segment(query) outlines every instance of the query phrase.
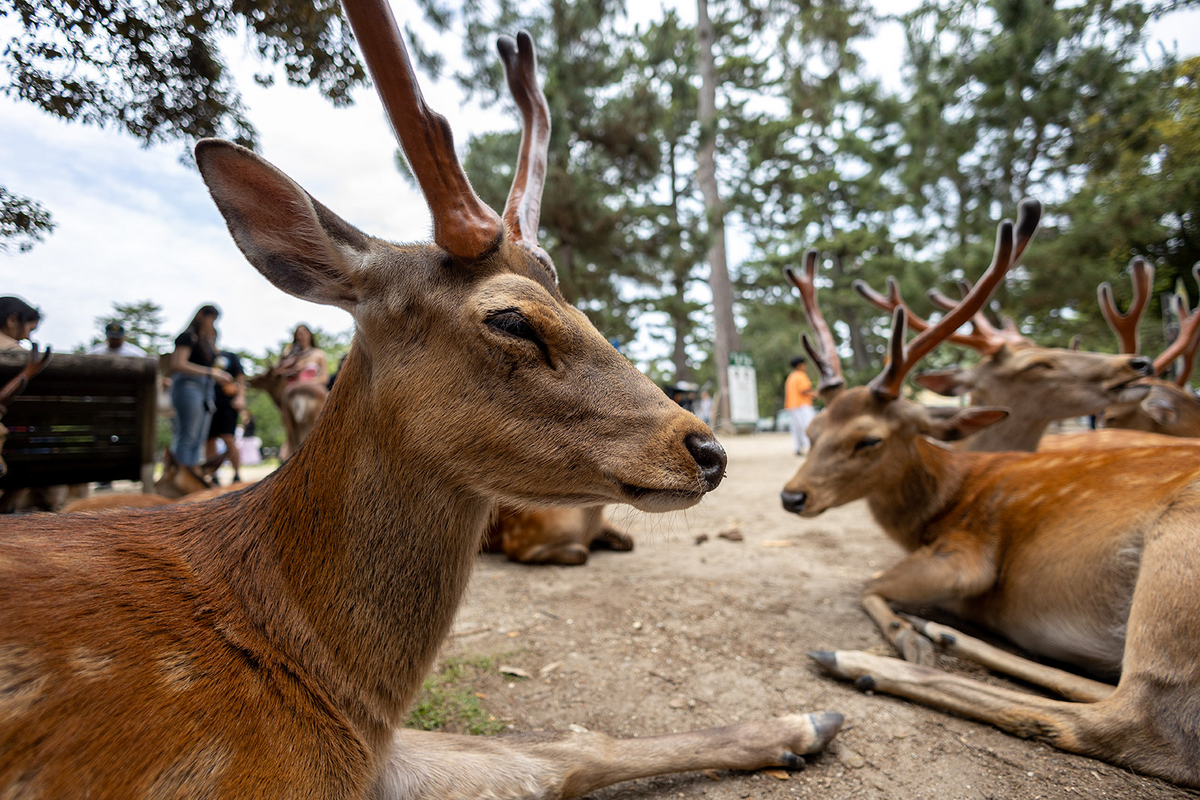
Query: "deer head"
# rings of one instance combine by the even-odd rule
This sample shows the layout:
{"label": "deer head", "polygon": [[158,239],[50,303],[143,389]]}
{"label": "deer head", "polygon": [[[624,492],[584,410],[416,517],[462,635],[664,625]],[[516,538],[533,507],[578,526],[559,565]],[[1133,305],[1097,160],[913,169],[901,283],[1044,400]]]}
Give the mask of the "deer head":
{"label": "deer head", "polygon": [[726,462],[723,450],[700,420],[673,404],[641,374],[560,293],[552,260],[537,242],[539,210],[547,156],[550,116],[536,79],[536,59],[529,35],[500,39],[499,52],[524,121],[518,169],[502,216],[478,199],[458,161],[447,121],[426,105],[391,11],[385,2],[346,2],[347,12],[383,103],[433,217],[433,244],[398,245],[365,234],[337,216],[279,170],[250,151],[226,142],[205,139],[195,149],[200,171],[237,244],[252,264],[277,287],[300,298],[345,308],[356,319],[357,337],[329,403],[353,406],[363,447],[375,453],[404,453],[406,463],[387,466],[398,475],[431,462],[465,493],[518,506],[626,502],[648,511],[688,507],[720,483]]}
{"label": "deer head", "polygon": [[[1166,374],[1178,359],[1182,367],[1176,371],[1173,381],[1154,379],[1148,381],[1148,393],[1139,401],[1113,404],[1104,410],[1103,427],[1139,430],[1169,435],[1194,437],[1200,435],[1200,401],[1186,388],[1200,343],[1200,307],[1189,311],[1186,299],[1173,294],[1170,308],[1180,323],[1177,338],[1152,362],[1155,376]],[[1129,264],[1134,287],[1134,300],[1128,313],[1120,314],[1113,299],[1111,288],[1106,281],[1099,287],[1099,303],[1106,320],[1120,340],[1123,353],[1138,353],[1137,329],[1153,280],[1153,268],[1138,256]],[[1200,263],[1194,267],[1194,276],[1200,281]]]}
{"label": "deer head", "polygon": [[[999,281],[995,284],[985,288],[979,307],[968,316],[971,324],[971,333],[950,332],[945,339],[977,350],[984,357],[974,367],[927,372],[913,378],[920,386],[945,396],[970,395],[972,403],[985,406],[1001,406],[1010,409],[1010,416],[1005,422],[988,429],[970,442],[970,450],[1034,450],[1047,424],[1053,420],[1095,413],[1114,403],[1141,400],[1148,390],[1141,380],[1151,373],[1151,362],[1143,357],[1086,352],[1075,349],[1042,347],[1021,335],[1010,319],[997,329],[982,312],[982,306]],[[874,291],[858,280],[853,287],[871,304],[890,312],[903,307],[909,325],[922,332],[931,325],[911,312],[901,299],[896,283],[890,279],[887,296]],[[932,290],[929,299],[942,309],[955,309],[961,305]],[[968,296],[982,289],[965,285]]]}
{"label": "deer head", "polygon": [[[39,349],[37,344],[33,344],[30,352],[28,361],[19,374],[10,380],[0,391],[0,419],[6,414],[8,404],[25,390],[30,380],[48,366],[51,354],[51,348],[47,348],[39,359]],[[7,438],[8,430],[0,421],[0,478],[7,474],[7,467],[2,456],[2,451]]]}
{"label": "deer head", "polygon": [[[1006,272],[1017,262],[1037,228],[1041,214],[1040,203],[1025,199],[1020,205],[1016,227],[1007,220],[1000,224],[994,258],[984,275],[964,299],[935,324],[922,324],[919,335],[905,344],[907,309],[901,302],[895,307],[888,355],[883,371],[866,386],[826,392],[827,409],[816,417],[807,432],[812,443],[809,456],[780,495],[785,510],[813,517],[829,509],[899,485],[922,460],[919,449],[923,435],[946,441],[961,439],[1006,417],[1007,409],[973,406],[945,414],[899,397],[904,379],[917,362],[977,313]],[[803,304],[813,329],[827,328],[814,301]],[[822,356],[836,360],[836,352],[828,349]]]}

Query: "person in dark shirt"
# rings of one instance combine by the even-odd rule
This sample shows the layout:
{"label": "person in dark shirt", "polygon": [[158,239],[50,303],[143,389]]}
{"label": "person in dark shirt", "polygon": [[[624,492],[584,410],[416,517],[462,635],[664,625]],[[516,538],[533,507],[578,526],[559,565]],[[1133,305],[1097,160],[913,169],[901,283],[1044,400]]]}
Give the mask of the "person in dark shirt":
{"label": "person in dark shirt", "polygon": [[213,305],[203,305],[196,313],[186,329],[176,338],[171,360],[172,378],[171,399],[175,414],[175,434],[171,449],[179,462],[189,466],[199,465],[201,458],[201,448],[207,436],[213,407],[214,385],[222,385],[232,382],[232,375],[215,365],[217,354],[215,347],[216,335],[215,323],[220,311]]}
{"label": "person in dark shirt", "polygon": [[225,444],[224,460],[228,460],[233,467],[233,482],[240,482],[240,453],[237,446],[236,431],[239,415],[246,408],[245,389],[245,374],[238,355],[230,351],[220,351],[215,359],[214,366],[224,370],[232,376],[233,381],[214,387],[214,402],[215,408],[210,425],[206,447],[206,461],[211,463],[218,454],[218,441]]}

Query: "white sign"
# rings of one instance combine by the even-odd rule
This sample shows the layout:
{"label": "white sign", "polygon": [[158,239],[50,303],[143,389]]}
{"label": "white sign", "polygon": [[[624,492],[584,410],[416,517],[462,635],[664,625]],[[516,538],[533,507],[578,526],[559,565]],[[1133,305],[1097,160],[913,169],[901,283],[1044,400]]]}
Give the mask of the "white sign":
{"label": "white sign", "polygon": [[758,408],[756,372],[747,355],[733,352],[730,357],[731,364],[728,369],[729,396],[731,421],[735,424],[756,424],[758,420]]}

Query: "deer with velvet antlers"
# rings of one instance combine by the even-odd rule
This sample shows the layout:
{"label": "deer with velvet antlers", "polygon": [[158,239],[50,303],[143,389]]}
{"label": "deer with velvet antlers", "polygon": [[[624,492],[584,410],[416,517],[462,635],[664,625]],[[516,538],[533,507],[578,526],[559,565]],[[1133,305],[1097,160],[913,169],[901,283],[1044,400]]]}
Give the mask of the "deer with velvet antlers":
{"label": "deer with velvet antlers", "polygon": [[395,245],[359,232],[250,150],[212,139],[198,143],[196,163],[238,246],[258,270],[287,293],[350,310],[358,326],[351,353],[307,444],[278,471],[252,488],[203,504],[133,512],[32,518],[0,526],[0,796],[424,798],[573,797],[619,780],[680,770],[798,766],[801,754],[821,749],[842,723],[839,714],[798,714],[723,728],[640,740],[616,740],[594,733],[479,738],[399,729],[399,725],[453,620],[495,504],[573,505],[624,502],[652,512],[693,506],[722,480],[726,456],[707,428],[634,369],[558,291],[552,262],[535,240],[549,129],[529,36],[500,40],[500,54],[526,120],[519,164],[503,218],[478,200],[456,158],[447,122],[426,106],[386,1],[346,0],[347,14],[390,118],[432,212],[434,244]]}
{"label": "deer with velvet antlers", "polygon": [[[816,304],[814,279],[817,255],[810,254],[803,276],[789,272],[820,345],[803,340],[822,376],[819,391],[828,406],[810,426],[811,454],[781,493],[784,509],[808,517],[864,497],[876,522],[910,554],[871,580],[862,591],[863,607],[906,660],[846,651],[811,654],[826,670],[867,690],[885,692],[987,722],[1017,735],[1042,739],[1061,749],[1095,757],[1188,786],[1200,786],[1200,623],[1194,611],[1200,596],[1200,452],[1182,447],[1040,453],[952,451],[928,439],[956,440],[1005,417],[1005,409],[967,406],[948,418],[900,397],[902,382],[917,362],[970,318],[1021,254],[1037,227],[1041,206],[1024,200],[1016,225],[1001,223],[993,264],[961,303],[905,345],[906,309],[895,310],[887,364],[869,386],[845,388],[831,333]],[[994,630],[1031,653],[1076,665],[1098,677],[1118,679],[1115,686],[1042,665],[931,622],[905,620],[893,611],[889,603],[936,605],[962,618]],[[934,647],[1044,687],[1068,699],[1056,700],[990,685],[930,668]]]}

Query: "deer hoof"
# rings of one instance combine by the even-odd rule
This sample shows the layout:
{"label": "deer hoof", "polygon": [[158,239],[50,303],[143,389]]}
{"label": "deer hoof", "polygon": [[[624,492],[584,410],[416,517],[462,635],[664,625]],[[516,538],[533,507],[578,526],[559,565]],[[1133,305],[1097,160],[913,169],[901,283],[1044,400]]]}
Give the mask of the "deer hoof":
{"label": "deer hoof", "polygon": [[901,631],[896,635],[895,644],[896,648],[904,660],[913,663],[931,666],[935,664],[933,643],[927,638],[914,630],[910,628]]}

